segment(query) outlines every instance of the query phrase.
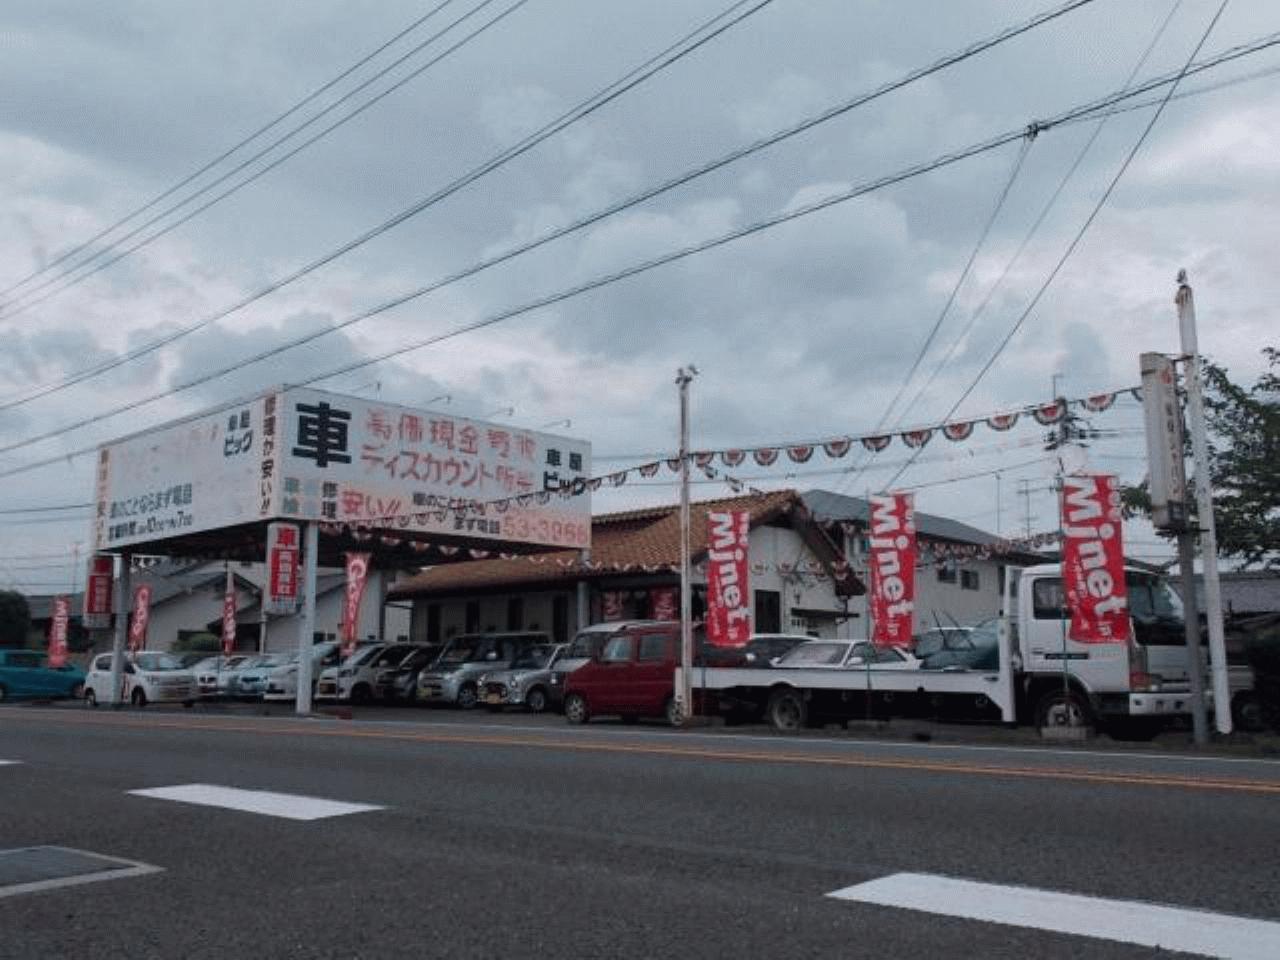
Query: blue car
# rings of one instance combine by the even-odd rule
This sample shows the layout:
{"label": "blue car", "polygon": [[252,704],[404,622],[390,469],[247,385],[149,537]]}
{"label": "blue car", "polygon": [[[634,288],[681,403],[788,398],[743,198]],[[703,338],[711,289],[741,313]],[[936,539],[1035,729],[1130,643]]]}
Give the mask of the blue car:
{"label": "blue car", "polygon": [[45,654],[30,650],[0,650],[0,701],[15,699],[35,699],[78,698],[82,696],[85,678],[84,671],[69,664],[59,668],[49,668]]}

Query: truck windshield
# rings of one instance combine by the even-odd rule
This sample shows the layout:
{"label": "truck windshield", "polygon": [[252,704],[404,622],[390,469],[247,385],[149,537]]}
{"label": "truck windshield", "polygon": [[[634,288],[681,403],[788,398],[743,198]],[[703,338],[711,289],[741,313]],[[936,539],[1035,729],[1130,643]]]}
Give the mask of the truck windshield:
{"label": "truck windshield", "polygon": [[511,665],[512,669],[540,669],[546,666],[555,649],[553,645],[537,645],[518,655]]}
{"label": "truck windshield", "polygon": [[1166,581],[1155,577],[1130,574],[1126,577],[1129,599],[1128,599],[1131,616],[1137,621],[1150,623],[1155,622],[1173,623],[1180,625],[1184,622],[1184,612],[1181,599]]}

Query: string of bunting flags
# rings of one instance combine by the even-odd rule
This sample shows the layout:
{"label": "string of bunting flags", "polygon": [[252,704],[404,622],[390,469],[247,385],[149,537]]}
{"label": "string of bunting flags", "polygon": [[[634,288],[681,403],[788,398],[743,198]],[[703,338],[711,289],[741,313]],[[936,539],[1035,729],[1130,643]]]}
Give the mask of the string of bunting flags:
{"label": "string of bunting flags", "polygon": [[[968,440],[980,424],[996,432],[1008,432],[1026,415],[1042,426],[1054,425],[1066,417],[1073,406],[1094,414],[1107,411],[1125,394],[1141,400],[1141,388],[1132,387],[1111,392],[1076,398],[1060,398],[1052,402],[1021,407],[961,421],[944,422],[895,432],[847,435],[814,442],[695,451],[688,454],[693,466],[712,479],[722,479],[736,492],[748,487],[741,481],[718,471],[714,465],[718,459],[724,467],[735,468],[750,460],[764,468],[786,459],[795,464],[807,464],[820,449],[828,459],[843,459],[858,445],[875,454],[887,449],[896,437],[910,449],[922,449],[938,433],[953,443]],[[488,501],[427,496],[417,511],[351,522],[339,521],[320,525],[322,532],[332,536],[347,531],[358,541],[371,538],[374,527],[395,526],[403,529],[460,514],[485,516],[490,510],[499,515],[516,506],[545,505],[554,497],[566,498],[625,484],[633,475],[649,480],[659,475],[665,465],[671,473],[680,473],[682,459],[676,455],[593,477],[567,481],[555,488]]]}

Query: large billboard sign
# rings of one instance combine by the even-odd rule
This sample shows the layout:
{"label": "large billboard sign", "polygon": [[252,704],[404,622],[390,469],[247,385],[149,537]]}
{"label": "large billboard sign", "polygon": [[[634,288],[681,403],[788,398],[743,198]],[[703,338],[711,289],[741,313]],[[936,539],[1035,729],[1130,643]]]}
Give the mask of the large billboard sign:
{"label": "large billboard sign", "polygon": [[[590,445],[584,441],[305,388],[295,388],[267,394],[241,404],[109,444],[99,451],[95,547],[110,549],[260,520],[319,521],[492,540],[580,548],[590,545],[590,493],[559,497],[561,487],[590,478]],[[466,503],[500,503],[481,512],[457,507]]]}
{"label": "large billboard sign", "polygon": [[[524,430],[507,424],[490,423],[306,389],[294,389],[283,394],[277,412],[282,421],[275,456],[280,518],[327,521],[421,530],[470,537],[586,548],[590,542],[590,495],[552,496],[543,504],[536,495],[590,477],[590,445],[586,442]],[[453,510],[441,517],[432,502],[443,498],[452,501],[504,502],[503,510],[487,509],[483,515]]]}

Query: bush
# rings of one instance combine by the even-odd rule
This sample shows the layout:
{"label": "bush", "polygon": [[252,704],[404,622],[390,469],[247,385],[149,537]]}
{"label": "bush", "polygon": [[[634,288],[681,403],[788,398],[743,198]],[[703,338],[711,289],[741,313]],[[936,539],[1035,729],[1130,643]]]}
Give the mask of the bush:
{"label": "bush", "polygon": [[221,649],[221,639],[213,634],[204,632],[181,635],[173,644],[172,651],[176,653],[189,652],[197,652],[218,653]]}

